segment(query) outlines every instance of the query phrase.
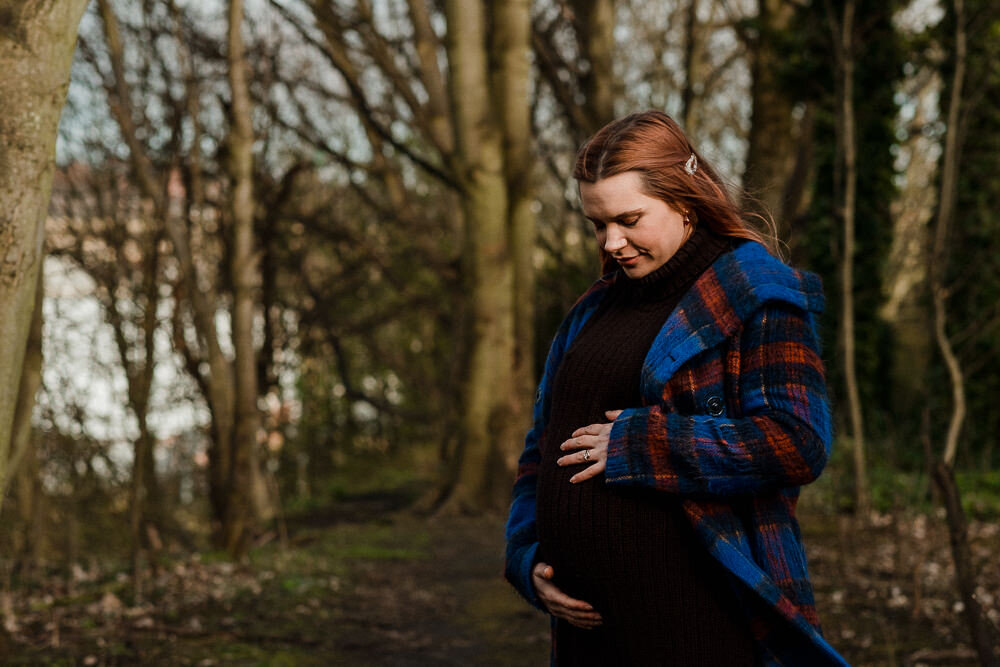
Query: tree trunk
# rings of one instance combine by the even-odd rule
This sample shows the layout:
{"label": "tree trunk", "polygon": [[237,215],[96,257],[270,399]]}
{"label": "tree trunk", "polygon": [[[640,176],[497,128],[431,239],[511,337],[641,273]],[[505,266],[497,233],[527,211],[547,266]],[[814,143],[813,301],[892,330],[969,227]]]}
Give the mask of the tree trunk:
{"label": "tree trunk", "polygon": [[839,81],[839,105],[838,120],[842,161],[842,198],[840,215],[843,227],[843,253],[841,267],[841,294],[842,298],[841,337],[853,452],[854,474],[855,510],[858,517],[866,518],[871,508],[867,474],[864,429],[860,396],[856,372],[855,321],[853,293],[854,275],[855,225],[857,190],[857,144],[854,99],[854,75],[855,59],[854,38],[856,1],[848,0],[838,22],[832,9],[828,9],[834,28],[834,48],[837,58]]}
{"label": "tree trunk", "polygon": [[956,570],[956,582],[964,605],[965,619],[982,667],[996,667],[1000,662],[992,650],[997,644],[996,632],[987,621],[975,595],[976,579],[968,542],[966,522],[952,468],[966,411],[964,377],[947,334],[946,289],[944,285],[948,258],[948,234],[956,203],[960,144],[958,139],[963,133],[960,124],[964,82],[967,64],[967,41],[963,0],[953,0],[955,28],[954,66],[951,84],[938,206],[930,271],[931,294],[933,302],[935,337],[949,372],[952,388],[952,409],[942,460],[930,463],[933,479],[945,506],[953,558]]}
{"label": "tree trunk", "polygon": [[[227,498],[226,492],[234,428],[235,383],[232,365],[226,358],[219,343],[215,322],[215,304],[219,302],[213,291],[203,292],[199,284],[198,275],[189,241],[189,233],[184,216],[183,195],[170,196],[165,217],[166,228],[180,267],[186,299],[179,299],[175,307],[180,308],[185,300],[191,305],[194,324],[208,361],[210,379],[204,392],[211,414],[211,434],[212,446],[209,451],[209,495],[214,517],[224,523]],[[179,187],[179,174],[171,174],[171,182],[176,181]]]}
{"label": "tree trunk", "polygon": [[469,278],[469,298],[473,306],[469,364],[464,382],[465,403],[462,407],[462,434],[456,462],[458,476],[443,509],[447,511],[474,512],[506,505],[513,470],[505,464],[506,455],[514,446],[511,419],[513,394],[513,272],[509,245],[507,184],[504,176],[503,131],[492,114],[486,44],[486,21],[483,4],[449,0],[444,4],[448,27],[446,45],[451,71],[449,89],[456,134],[456,160],[462,188],[462,207],[466,223]]}
{"label": "tree trunk", "polygon": [[144,582],[142,562],[144,541],[142,531],[143,527],[145,499],[145,482],[147,460],[145,454],[146,448],[152,446],[147,437],[149,433],[145,413],[137,414],[140,433],[133,446],[133,456],[132,477],[130,491],[130,519],[132,588],[134,604],[141,604],[144,600]]}
{"label": "tree trunk", "polygon": [[32,445],[32,418],[35,396],[41,384],[42,352],[42,335],[44,288],[44,272],[39,270],[36,280],[36,293],[32,319],[26,346],[26,351],[13,419],[10,453],[7,463],[6,478],[0,478],[0,498],[5,493],[10,482],[17,473],[18,467]]}
{"label": "tree trunk", "polygon": [[946,438],[943,460],[946,465],[953,467],[966,408],[964,378],[958,361],[946,332],[946,303],[947,291],[944,284],[948,255],[947,249],[949,232],[954,212],[957,192],[960,122],[967,54],[967,43],[963,0],[954,0],[955,20],[956,24],[954,66],[950,92],[937,218],[935,224],[933,253],[931,267],[931,293],[934,308],[935,338],[949,373],[952,386],[953,409]]}
{"label": "tree trunk", "polygon": [[752,104],[749,140],[743,184],[753,199],[748,203],[751,209],[763,215],[770,215],[775,221],[779,238],[790,243],[791,221],[786,219],[787,199],[791,193],[793,176],[796,172],[797,154],[796,129],[793,114],[794,101],[779,79],[778,73],[785,54],[781,52],[779,42],[770,37],[788,31],[795,12],[794,4],[779,0],[761,0],[758,15],[760,37],[747,45],[751,53],[751,94]]}
{"label": "tree trunk", "polygon": [[[133,174],[141,192],[152,204],[154,217],[163,221],[178,261],[197,330],[208,359],[210,381],[205,396],[212,417],[209,473],[210,501],[214,516],[221,522],[225,512],[225,472],[229,466],[233,427],[234,384],[231,367],[219,346],[215,324],[215,294],[203,294],[197,279],[195,264],[188,241],[188,231],[183,217],[182,188],[175,172],[168,175],[166,188],[162,186],[163,177],[158,174],[138,135],[133,114],[131,89],[125,72],[126,60],[118,19],[109,0],[98,0],[115,87],[111,110],[127,146]],[[154,470],[146,468],[143,459],[153,457],[145,445],[148,434],[137,440],[134,453],[136,457],[132,492],[134,501],[139,501],[132,509],[133,549],[141,550],[144,499],[153,487],[143,484],[143,477],[152,481]],[[136,386],[131,404],[136,413],[144,413],[148,390]],[[123,363],[127,365],[127,349],[120,350]],[[133,568],[138,565],[138,550],[133,555]],[[156,253],[155,239],[147,252]],[[184,299],[178,299],[175,308],[182,308]],[[194,149],[197,159],[197,140]]]}
{"label": "tree trunk", "polygon": [[[932,307],[926,298],[932,249],[931,221],[937,206],[936,177],[939,159],[927,149],[935,141],[919,132],[912,132],[902,147],[908,157],[904,182],[896,195],[891,246],[884,279],[886,299],[878,315],[892,327],[892,365],[891,372],[892,400],[890,408],[895,415],[909,415],[914,422],[919,414],[919,406],[927,405],[927,397],[932,391],[927,382],[927,373],[934,351],[933,329],[926,325],[934,319]],[[919,103],[910,127],[920,128],[930,121],[927,105]],[[924,84],[915,96],[921,100],[938,92],[937,87]],[[908,429],[906,423],[898,423],[893,426],[903,433],[916,432],[915,428]],[[908,82],[921,78],[933,80],[925,71],[908,77]]]}
{"label": "tree trunk", "polygon": [[41,477],[37,449],[29,448],[25,453],[13,477],[16,492],[18,520],[17,530],[14,536],[14,556],[24,563],[26,571],[31,572],[35,566],[40,565],[44,544],[44,536],[49,534],[45,519],[46,515],[43,505],[45,497],[41,492]]}
{"label": "tree trunk", "polygon": [[[530,107],[528,101],[531,82],[531,25],[529,0],[512,0],[497,5],[495,10],[493,48],[498,69],[495,79],[499,97],[504,150],[505,178],[507,187],[509,242],[513,273],[514,380],[512,426],[515,434],[530,427],[535,379],[534,364],[534,297],[535,287],[533,257],[535,246],[535,218],[532,208],[534,197],[531,142],[532,131]],[[512,446],[507,451],[507,465],[513,469],[520,449]]]}
{"label": "tree trunk", "polygon": [[255,520],[263,511],[253,493],[262,487],[256,452],[260,419],[257,403],[258,392],[253,332],[258,266],[254,245],[253,136],[250,100],[242,34],[243,0],[229,0],[228,53],[229,80],[232,96],[229,140],[230,156],[229,169],[232,182],[233,249],[232,258],[233,305],[232,326],[234,351],[235,407],[236,417],[227,491],[228,496],[224,530],[226,549],[235,556],[241,556],[245,553]]}
{"label": "tree trunk", "polygon": [[982,667],[1000,667],[1000,661],[993,652],[993,647],[1000,644],[996,631],[991,627],[975,594],[975,574],[968,542],[967,525],[959,491],[951,467],[941,460],[932,465],[932,475],[934,483],[940,494],[945,507],[952,554],[955,565],[957,583],[964,608],[964,614],[974,647],[978,655]]}
{"label": "tree trunk", "polygon": [[696,63],[697,57],[697,16],[698,0],[689,0],[684,17],[684,39],[683,58],[684,82],[681,92],[681,120],[686,134],[690,137],[696,136],[696,117],[694,111],[695,89],[695,82],[698,76]]}
{"label": "tree trunk", "polygon": [[[202,286],[190,242],[188,211],[199,211],[203,200],[203,186],[200,172],[198,140],[200,133],[197,98],[198,91],[192,75],[187,92],[187,108],[194,131],[191,153],[191,209],[185,210],[186,193],[178,169],[167,175],[158,174],[137,133],[131,103],[131,93],[125,71],[125,56],[117,18],[109,0],[99,0],[98,5],[102,20],[115,83],[116,100],[112,101],[111,110],[130,153],[129,157],[135,179],[143,195],[153,203],[154,217],[162,219],[179,265],[182,283],[175,308],[185,308],[185,301],[190,307],[203,354],[208,364],[208,380],[200,376],[195,378],[203,392],[211,414],[211,446],[209,450],[209,496],[214,518],[219,522],[220,530],[216,537],[222,546],[227,542],[221,528],[226,522],[229,483],[236,417],[235,369],[220,347],[215,321],[220,298],[212,285]],[[182,68],[188,67],[184,54],[180,54]]]}
{"label": "tree trunk", "polygon": [[613,119],[615,115],[614,104],[616,94],[613,67],[615,52],[614,30],[615,22],[615,0],[576,0],[573,4],[579,31],[579,45],[583,56],[588,64],[588,69],[579,81],[586,100],[587,114],[590,126],[586,130],[589,136]]}
{"label": "tree trunk", "polygon": [[0,97],[0,481],[6,478],[15,408],[17,404],[27,339],[33,316],[37,291],[37,277],[42,265],[44,229],[54,168],[55,146],[59,120],[65,101],[78,24],[86,5],[86,0],[66,0],[41,3],[22,0],[0,0],[0,89],[3,93]]}
{"label": "tree trunk", "polygon": [[[160,515],[158,486],[156,480],[153,448],[155,441],[148,424],[149,406],[156,360],[155,347],[155,335],[158,327],[157,308],[158,303],[159,255],[160,228],[150,230],[143,248],[145,262],[141,284],[145,301],[141,322],[135,323],[143,335],[143,358],[141,363],[133,360],[131,352],[133,348],[126,337],[124,326],[127,316],[118,310],[117,302],[113,297],[105,305],[118,345],[119,359],[124,369],[128,385],[128,405],[137,419],[139,434],[133,446],[133,462],[130,495],[130,516],[133,593],[136,603],[143,601],[143,575],[142,558],[146,547],[154,548],[147,536],[161,523],[152,517]],[[118,286],[111,280],[104,286],[107,294],[114,295]],[[122,279],[115,273],[115,281]]]}

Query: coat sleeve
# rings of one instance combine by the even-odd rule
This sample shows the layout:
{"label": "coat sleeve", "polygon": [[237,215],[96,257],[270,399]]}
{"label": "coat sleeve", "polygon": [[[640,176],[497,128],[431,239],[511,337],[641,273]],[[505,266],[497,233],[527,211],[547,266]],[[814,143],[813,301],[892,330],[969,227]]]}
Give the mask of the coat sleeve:
{"label": "coat sleeve", "polygon": [[528,602],[540,609],[545,610],[537,597],[531,577],[531,571],[537,559],[538,542],[536,530],[536,490],[537,476],[540,459],[540,443],[548,416],[549,389],[560,362],[567,335],[565,322],[557,334],[550,349],[542,379],[537,390],[533,410],[533,424],[526,436],[524,448],[519,458],[517,476],[513,488],[511,505],[505,529],[506,546],[504,576]]}
{"label": "coat sleeve", "polygon": [[676,414],[660,404],[625,410],[615,421],[611,431],[605,476],[607,483],[644,486],[674,494],[706,498],[763,493],[812,482],[824,467],[830,451],[832,432],[822,361],[811,314],[784,303],[766,302],[745,321],[740,340],[740,362],[738,388],[739,417]]}

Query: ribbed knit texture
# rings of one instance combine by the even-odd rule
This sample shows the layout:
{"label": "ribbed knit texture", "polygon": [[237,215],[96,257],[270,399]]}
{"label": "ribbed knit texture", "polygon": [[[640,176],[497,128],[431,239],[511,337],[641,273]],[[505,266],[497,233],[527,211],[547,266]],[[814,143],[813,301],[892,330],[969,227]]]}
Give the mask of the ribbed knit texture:
{"label": "ribbed knit texture", "polygon": [[580,630],[558,620],[553,640],[559,667],[578,665],[649,665],[738,666],[755,664],[753,642],[725,573],[698,541],[676,498],[605,485],[603,475],[574,485],[568,479],[585,467],[578,465],[561,468],[554,462],[564,454],[558,447],[580,426],[607,421],[604,411],[640,406],[640,373],[645,355],[668,315],[695,280],[730,244],[700,227],[665,265],[639,280],[619,279],[568,350],[553,381],[551,418],[542,441],[537,488],[537,523],[540,559],[554,566],[556,584],[570,596],[590,602],[602,615],[605,623],[596,630]]}

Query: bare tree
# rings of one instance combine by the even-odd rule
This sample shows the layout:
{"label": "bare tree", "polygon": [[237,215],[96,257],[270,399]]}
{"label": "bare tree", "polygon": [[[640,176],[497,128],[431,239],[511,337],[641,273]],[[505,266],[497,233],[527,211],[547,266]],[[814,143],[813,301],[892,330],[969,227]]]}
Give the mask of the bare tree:
{"label": "bare tree", "polygon": [[[510,475],[519,448],[517,436],[528,424],[514,415],[527,413],[519,406],[530,404],[529,374],[532,366],[532,261],[534,224],[528,116],[530,14],[527,3],[445,3],[437,19],[447,26],[443,40],[434,29],[432,2],[409,0],[405,12],[380,19],[366,0],[351,3],[315,2],[309,5],[322,39],[285,6],[273,1],[272,5],[336,69],[347,93],[340,101],[349,105],[370,147],[371,159],[363,163],[335,149],[330,151],[342,163],[378,185],[379,193],[362,192],[372,207],[401,224],[412,224],[420,218],[411,202],[421,199],[410,192],[403,175],[416,169],[435,180],[439,197],[461,203],[451,216],[461,239],[459,259],[464,289],[460,309],[466,313],[456,355],[461,362],[461,384],[454,397],[459,409],[457,446],[449,449],[449,470],[440,498],[449,509],[474,511],[506,504]],[[380,86],[361,85],[364,78],[381,82]],[[398,38],[398,34],[413,34],[413,42]]]}
{"label": "bare tree", "polygon": [[104,320],[111,330],[118,362],[125,376],[127,408],[135,418],[137,434],[133,442],[132,476],[129,494],[133,588],[136,599],[143,598],[144,553],[160,549],[164,521],[154,459],[155,437],[149,424],[154,373],[157,360],[155,337],[161,326],[158,311],[161,299],[164,229],[161,221],[144,215],[133,188],[127,182],[127,168],[104,155],[104,164],[99,167],[74,163],[61,170],[53,195],[49,250],[51,256],[68,258],[95,282],[94,297],[100,305]]}
{"label": "bare tree", "polygon": [[975,574],[968,542],[967,526],[958,488],[954,478],[953,468],[962,427],[966,413],[965,379],[948,334],[947,291],[944,278],[949,256],[949,230],[953,223],[957,195],[962,131],[962,112],[967,63],[967,19],[964,0],[953,0],[952,7],[955,26],[953,64],[940,179],[940,188],[930,267],[930,287],[933,306],[935,339],[949,374],[952,391],[952,408],[944,448],[940,459],[936,460],[927,452],[933,480],[945,506],[958,588],[963,602],[965,619],[981,665],[988,667],[1000,666],[1000,661],[993,649],[998,643],[996,632],[990,625],[976,596]]}
{"label": "bare tree", "polygon": [[231,95],[229,145],[230,152],[229,167],[232,190],[230,200],[233,230],[233,255],[231,261],[233,292],[232,328],[233,332],[236,423],[227,491],[225,522],[225,545],[230,552],[241,555],[245,552],[253,526],[249,523],[255,515],[252,506],[242,506],[252,501],[254,471],[260,471],[256,454],[260,417],[257,405],[258,396],[256,358],[253,336],[255,311],[258,299],[255,293],[260,276],[254,237],[253,134],[247,67],[242,36],[243,22],[243,0],[230,0],[228,9],[227,54],[228,75]]}
{"label": "bare tree", "polygon": [[846,0],[842,13],[835,12],[831,2],[826,0],[827,16],[831,26],[837,74],[837,123],[840,158],[838,162],[838,182],[841,195],[838,211],[843,229],[843,248],[840,268],[842,305],[841,324],[841,339],[850,424],[850,438],[853,448],[855,504],[857,516],[867,517],[870,510],[870,490],[868,485],[864,427],[857,373],[854,299],[855,220],[857,204],[857,139],[854,98],[854,72],[856,59],[855,26],[856,0]]}
{"label": "bare tree", "polygon": [[0,268],[0,420],[0,480],[6,479],[15,408],[17,404],[28,335],[37,301],[46,214],[53,173],[57,127],[65,100],[78,24],[87,3],[83,0],[68,0],[40,3],[23,0],[2,0],[0,10],[5,25],[0,37],[0,88],[4,91],[0,104]]}
{"label": "bare tree", "polygon": [[[613,119],[615,114],[614,102],[619,96],[621,85],[615,76],[613,67],[616,48],[614,36],[616,2],[612,0],[574,0],[567,3],[556,3],[552,11],[539,13],[532,26],[532,44],[541,79],[550,90],[570,131],[572,147],[579,145],[585,138]],[[566,43],[568,35],[574,48],[569,51],[561,45]]]}
{"label": "bare tree", "polygon": [[[249,109],[242,41],[237,24],[228,34],[235,60],[227,56],[226,67],[236,65],[238,72],[229,76],[233,95],[230,106],[234,121],[227,143],[232,184],[227,205],[233,221],[233,250],[227,257],[233,291],[232,332],[235,355],[231,361],[223,351],[215,316],[224,307],[220,289],[226,285],[222,278],[208,279],[203,271],[210,262],[198,255],[192,243],[193,222],[220,213],[206,202],[206,186],[198,143],[203,132],[197,103],[201,90],[192,72],[184,44],[177,39],[180,59],[179,67],[161,66],[163,73],[176,77],[186,92],[187,100],[165,100],[174,117],[171,163],[154,162],[151,149],[140,140],[140,133],[148,136],[149,124],[145,109],[134,107],[134,95],[126,71],[125,51],[119,21],[110,0],[99,0],[98,4],[112,73],[104,73],[112,114],[127,145],[132,172],[142,194],[151,204],[154,218],[161,221],[170,240],[181,276],[175,285],[175,327],[182,327],[182,314],[189,309],[196,340],[187,342],[182,332],[175,332],[174,339],[192,375],[203,391],[212,416],[212,441],[209,476],[213,511],[219,522],[219,542],[236,557],[242,554],[257,519],[268,517],[266,495],[255,452],[260,421],[257,405],[257,369],[251,333],[256,304],[257,264],[253,243],[253,190],[247,170],[253,170],[252,156],[245,152],[252,147],[253,133],[247,128]],[[187,162],[181,157],[178,137],[185,116],[196,134]],[[190,188],[184,185],[180,164],[185,162]],[[215,178],[212,187],[222,191],[221,180]],[[179,14],[174,9],[173,19],[179,21]],[[164,35],[171,32],[161,25]]]}

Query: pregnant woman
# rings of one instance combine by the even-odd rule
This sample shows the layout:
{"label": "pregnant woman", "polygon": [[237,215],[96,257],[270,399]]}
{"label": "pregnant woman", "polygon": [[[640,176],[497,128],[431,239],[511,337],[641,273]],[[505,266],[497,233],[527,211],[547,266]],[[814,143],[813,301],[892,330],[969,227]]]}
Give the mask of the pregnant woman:
{"label": "pregnant woman", "polygon": [[600,130],[580,149],[574,170],[585,215],[593,227],[606,272],[577,302],[560,326],[548,355],[516,481],[507,527],[506,577],[528,601],[552,615],[553,665],[662,665],[721,666],[845,664],[820,633],[795,512],[799,487],[817,478],[829,455],[831,424],[814,320],[824,303],[818,278],[791,268],[773,256],[676,123],[663,113],[651,111],[623,117]]}

